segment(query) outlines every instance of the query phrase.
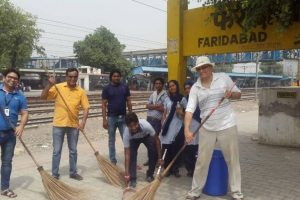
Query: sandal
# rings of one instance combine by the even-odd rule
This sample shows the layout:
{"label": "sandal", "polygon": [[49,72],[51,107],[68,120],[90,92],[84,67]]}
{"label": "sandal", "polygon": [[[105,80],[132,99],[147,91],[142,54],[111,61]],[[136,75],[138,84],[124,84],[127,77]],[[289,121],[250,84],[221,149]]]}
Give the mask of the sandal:
{"label": "sandal", "polygon": [[1,191],[1,195],[5,196],[9,198],[13,198],[17,197],[17,193],[16,195],[12,190],[8,189]]}

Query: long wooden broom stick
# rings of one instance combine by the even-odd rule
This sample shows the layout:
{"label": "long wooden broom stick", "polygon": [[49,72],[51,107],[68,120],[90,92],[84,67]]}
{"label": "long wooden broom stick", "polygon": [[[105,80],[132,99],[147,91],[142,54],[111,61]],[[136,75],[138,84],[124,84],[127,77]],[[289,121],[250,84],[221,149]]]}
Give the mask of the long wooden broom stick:
{"label": "long wooden broom stick", "polygon": [[[68,185],[56,179],[47,173],[39,163],[38,163],[33,155],[29,149],[26,145],[21,137],[18,137],[19,140],[28,154],[31,158],[37,167],[37,169],[39,172],[41,176],[43,185],[49,199],[52,200],[73,200],[82,199],[84,198],[84,194],[79,190]],[[15,131],[16,129],[15,125],[13,124],[3,111],[3,110],[0,104],[0,112],[3,117],[6,121],[9,126]]]}
{"label": "long wooden broom stick", "polygon": [[[83,135],[90,146],[93,150],[95,155],[100,169],[103,173],[104,174],[107,181],[112,184],[116,186],[124,187],[126,186],[126,182],[124,176],[125,173],[117,166],[113,164],[105,158],[98,153],[100,152],[96,151],[96,150],[89,139],[86,135],[84,131],[85,130],[80,130]],[[54,86],[62,100],[66,107],[69,114],[71,114],[73,118],[77,118],[75,114],[71,111],[63,96],[56,85],[54,85]]]}
{"label": "long wooden broom stick", "polygon": [[[140,190],[136,192],[137,193],[128,200],[153,200],[156,192],[162,180],[166,175],[167,174],[174,163],[179,156],[187,145],[187,142],[185,142],[183,146],[181,148],[177,153],[173,159],[169,164],[162,174],[159,176],[151,183]],[[212,109],[202,122],[197,128],[193,134],[194,138],[195,136],[199,130],[203,125],[210,117],[221,104],[224,101],[225,97],[223,96],[216,106],[216,107]],[[233,85],[230,89],[230,91],[232,90],[235,85],[235,81]]]}

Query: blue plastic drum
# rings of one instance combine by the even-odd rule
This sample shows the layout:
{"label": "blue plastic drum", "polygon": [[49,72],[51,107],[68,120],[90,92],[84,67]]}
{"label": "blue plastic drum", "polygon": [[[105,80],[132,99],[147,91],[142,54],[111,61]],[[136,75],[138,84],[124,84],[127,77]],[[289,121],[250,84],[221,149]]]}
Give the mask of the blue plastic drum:
{"label": "blue plastic drum", "polygon": [[227,194],[228,182],[228,168],[223,156],[222,152],[219,150],[214,150],[212,158],[210,165],[206,183],[204,187],[203,192],[204,193],[211,196],[222,196]]}

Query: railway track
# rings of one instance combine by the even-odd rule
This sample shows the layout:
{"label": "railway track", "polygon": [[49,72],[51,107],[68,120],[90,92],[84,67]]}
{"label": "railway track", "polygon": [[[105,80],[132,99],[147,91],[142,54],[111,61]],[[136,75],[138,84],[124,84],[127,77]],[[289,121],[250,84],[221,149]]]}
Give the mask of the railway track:
{"label": "railway track", "polygon": [[[53,112],[54,102],[44,101],[39,99],[39,97],[29,97],[28,100],[28,108],[30,116],[28,123],[29,126],[33,126],[42,124],[51,123],[53,119]],[[149,91],[144,93],[136,93],[132,95],[133,107],[133,112],[146,112],[145,106],[149,97],[151,93]],[[90,109],[89,118],[93,118],[102,116],[100,94],[88,95],[90,103]],[[255,100],[255,89],[242,89],[242,96],[240,100],[233,100],[238,101]],[[82,115],[80,113],[80,118]]]}

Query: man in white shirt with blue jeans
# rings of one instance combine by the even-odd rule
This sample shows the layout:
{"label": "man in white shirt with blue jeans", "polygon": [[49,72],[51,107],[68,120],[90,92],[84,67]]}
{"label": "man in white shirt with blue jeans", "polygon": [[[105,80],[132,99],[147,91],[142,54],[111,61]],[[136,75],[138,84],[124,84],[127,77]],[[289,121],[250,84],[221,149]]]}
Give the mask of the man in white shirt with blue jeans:
{"label": "man in white shirt with blue jeans", "polygon": [[201,118],[204,119],[217,104],[224,95],[225,99],[219,107],[205,123],[201,132],[201,139],[199,145],[198,158],[193,177],[192,188],[188,193],[186,199],[193,200],[199,199],[206,181],[210,162],[217,141],[219,143],[226,162],[228,166],[229,174],[229,183],[232,194],[232,198],[235,200],[239,200],[243,199],[243,195],[241,192],[241,175],[238,146],[236,121],[234,115],[229,99],[239,99],[241,96],[241,91],[236,86],[232,87],[234,84],[230,77],[224,73],[213,73],[213,65],[207,56],[202,56],[197,59],[195,67],[191,68],[199,73],[199,78],[197,81],[192,87],[189,98],[187,107],[185,113],[185,136],[188,143],[192,141],[193,135],[189,129],[193,114],[198,104],[201,109]]}

